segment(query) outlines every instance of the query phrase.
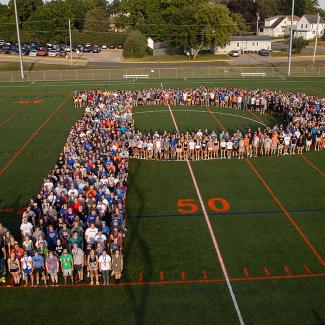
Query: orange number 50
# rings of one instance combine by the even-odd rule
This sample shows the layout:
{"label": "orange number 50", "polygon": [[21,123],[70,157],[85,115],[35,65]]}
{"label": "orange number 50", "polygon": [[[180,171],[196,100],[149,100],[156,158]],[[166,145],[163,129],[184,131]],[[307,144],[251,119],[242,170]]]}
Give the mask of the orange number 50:
{"label": "orange number 50", "polygon": [[194,203],[194,199],[178,199],[177,201],[177,205],[178,209],[176,210],[180,213],[185,214],[192,214],[197,212],[198,210],[198,206]]}
{"label": "orange number 50", "polygon": [[[194,199],[178,199],[177,202],[177,210],[179,213],[186,214],[193,214],[197,212],[198,212],[199,208]],[[220,213],[229,211],[230,209],[230,203],[226,200],[222,198],[212,198],[208,200],[207,204],[209,208],[211,211]]]}

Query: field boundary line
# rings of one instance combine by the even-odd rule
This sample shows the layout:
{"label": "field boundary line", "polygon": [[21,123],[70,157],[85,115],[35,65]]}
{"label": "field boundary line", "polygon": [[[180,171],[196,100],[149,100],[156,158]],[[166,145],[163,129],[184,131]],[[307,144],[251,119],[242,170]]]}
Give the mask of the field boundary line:
{"label": "field boundary line", "polygon": [[207,110],[209,114],[210,113],[216,121],[221,129],[225,132],[227,132],[227,130],[219,120],[213,113],[208,106]]}
{"label": "field boundary line", "polygon": [[[188,159],[185,159],[193,182],[205,219],[217,256],[217,258],[220,264],[222,272],[224,276],[230,295],[240,323],[241,325],[245,325],[242,315],[236,298],[232,287],[226,267],[221,253],[219,245],[216,238],[207,212],[203,201],[202,196],[190,163]],[[175,119],[173,113],[169,104],[168,105],[169,111],[175,127],[179,135],[179,130]]]}
{"label": "field boundary line", "polygon": [[291,216],[289,212],[287,211],[278,198],[263,178],[252,163],[248,160],[250,159],[245,158],[246,161],[255,174],[262,183],[277,204],[291,223],[295,228],[308,246],[323,266],[325,266],[325,263],[323,259],[315,248],[311,243],[305,234]]}
{"label": "field boundary line", "polygon": [[[325,263],[323,259],[315,248],[311,243],[305,234],[302,230],[294,220],[289,213],[284,207],[278,198],[263,178],[254,166],[249,160],[249,159],[245,158],[245,160],[250,167],[261,182],[268,191],[276,203],[280,208],[287,218],[295,228],[316,257],[323,266],[325,266]],[[209,109],[208,109],[212,116],[216,119]],[[219,120],[218,123],[220,123]]]}
{"label": "field boundary line", "polygon": [[[206,279],[188,280],[162,281],[145,281],[118,283],[120,284],[111,283],[107,286],[110,287],[140,286],[146,285],[150,286],[159,285],[179,285],[202,284],[219,283],[223,283],[226,281],[223,277],[222,279]],[[257,277],[246,277],[230,278],[230,281],[235,282],[247,282],[268,281],[277,280],[294,279],[317,278],[325,277],[325,273],[312,273],[310,274],[284,275],[259,276]],[[4,285],[0,287],[0,290],[11,289],[19,290],[20,289],[26,290],[30,289],[41,289],[54,290],[59,288],[76,287],[89,287],[94,288],[99,287],[103,287],[102,283],[98,286],[91,286],[90,283],[81,283],[79,284],[59,284],[58,286],[52,287],[38,286],[40,287],[23,287],[25,286],[17,287]]]}
{"label": "field boundary line", "polygon": [[320,168],[319,168],[311,161],[305,156],[303,155],[301,155],[302,159],[303,159],[315,170],[323,177],[325,176],[325,173],[320,170]]}
{"label": "field boundary line", "polygon": [[266,126],[265,122],[254,112],[250,110],[248,110],[250,114],[263,124]]}
{"label": "field boundary line", "polygon": [[39,133],[43,128],[50,120],[63,106],[71,96],[70,92],[64,99],[56,108],[46,119],[38,128],[35,132],[33,132],[29,139],[18,149],[14,155],[6,164],[1,170],[0,173],[0,178],[7,170],[17,158],[28,145]]}
{"label": "field boundary line", "polygon": [[[29,106],[31,105],[31,103],[26,105],[21,104],[21,107],[6,119],[4,121],[0,122],[0,128],[1,128],[5,125],[11,120],[24,109]],[[42,93],[34,97],[32,100],[36,100],[44,94],[44,92],[42,92]]]}

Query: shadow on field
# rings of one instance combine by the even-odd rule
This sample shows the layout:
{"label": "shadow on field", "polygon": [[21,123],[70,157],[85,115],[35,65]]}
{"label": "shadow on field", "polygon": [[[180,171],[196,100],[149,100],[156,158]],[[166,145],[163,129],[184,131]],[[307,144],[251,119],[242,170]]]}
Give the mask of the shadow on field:
{"label": "shadow on field", "polygon": [[[125,265],[128,267],[128,261],[130,252],[132,249],[133,244],[135,244],[141,248],[137,250],[137,254],[141,254],[144,256],[136,256],[141,259],[146,262],[145,263],[144,267],[150,276],[153,272],[152,265],[152,260],[151,256],[150,249],[146,242],[142,237],[142,234],[138,230],[139,223],[142,220],[136,220],[132,219],[132,228],[129,223],[127,229],[128,227],[131,231],[127,233],[128,238],[127,245],[124,256]],[[132,286],[126,286],[128,295],[133,307],[136,324],[143,324],[145,321],[145,316],[149,294],[150,286],[141,286],[141,293],[136,295],[134,291]],[[136,175],[139,171],[141,165],[139,161],[133,160],[132,164],[136,166],[135,173],[129,176],[129,180],[128,191],[132,190],[135,194],[136,193],[140,202],[139,208],[136,210],[137,215],[142,215],[144,212],[144,201],[143,194],[137,185]],[[131,278],[127,272],[124,278],[125,282],[133,282],[136,280]]]}
{"label": "shadow on field", "polygon": [[12,209],[15,211],[11,212],[6,212],[4,211],[0,212],[0,223],[2,223],[4,227],[6,227],[11,233],[15,238],[20,236],[20,232],[19,228],[21,223],[21,216],[16,214],[16,211],[21,208],[21,194],[19,194],[15,199],[15,201],[12,201],[10,205],[6,205],[5,201],[0,197],[0,210],[8,209]]}

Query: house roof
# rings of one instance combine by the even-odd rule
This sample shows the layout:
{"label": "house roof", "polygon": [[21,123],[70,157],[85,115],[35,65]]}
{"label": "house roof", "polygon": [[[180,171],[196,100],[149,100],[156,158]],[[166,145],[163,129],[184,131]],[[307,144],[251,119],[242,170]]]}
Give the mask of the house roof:
{"label": "house roof", "polygon": [[230,36],[230,40],[233,41],[271,41],[272,39],[272,37],[263,35],[252,35],[246,36],[241,35],[237,36]]}
{"label": "house roof", "polygon": [[[305,17],[310,24],[317,24],[317,15],[307,14],[306,14],[302,17]],[[324,25],[325,21],[321,16],[319,21],[322,25],[323,23]]]}

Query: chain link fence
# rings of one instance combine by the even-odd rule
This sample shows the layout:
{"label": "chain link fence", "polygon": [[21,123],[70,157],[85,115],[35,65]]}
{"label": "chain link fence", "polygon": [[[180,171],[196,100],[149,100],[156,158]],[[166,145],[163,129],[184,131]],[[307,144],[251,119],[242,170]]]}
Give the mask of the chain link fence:
{"label": "chain link fence", "polygon": [[[136,75],[146,75],[151,79],[160,79],[207,78],[241,78],[243,73],[265,73],[265,78],[278,78],[287,76],[287,67],[240,67],[188,66],[189,67],[167,68],[126,68],[98,69],[61,70],[33,71],[25,71],[25,80],[30,82],[37,81],[51,81],[94,80],[124,80],[125,76]],[[318,77],[325,76],[325,67],[292,67],[291,74],[292,77]],[[20,75],[20,71],[0,71],[0,81],[6,81],[10,82],[21,81]]]}

